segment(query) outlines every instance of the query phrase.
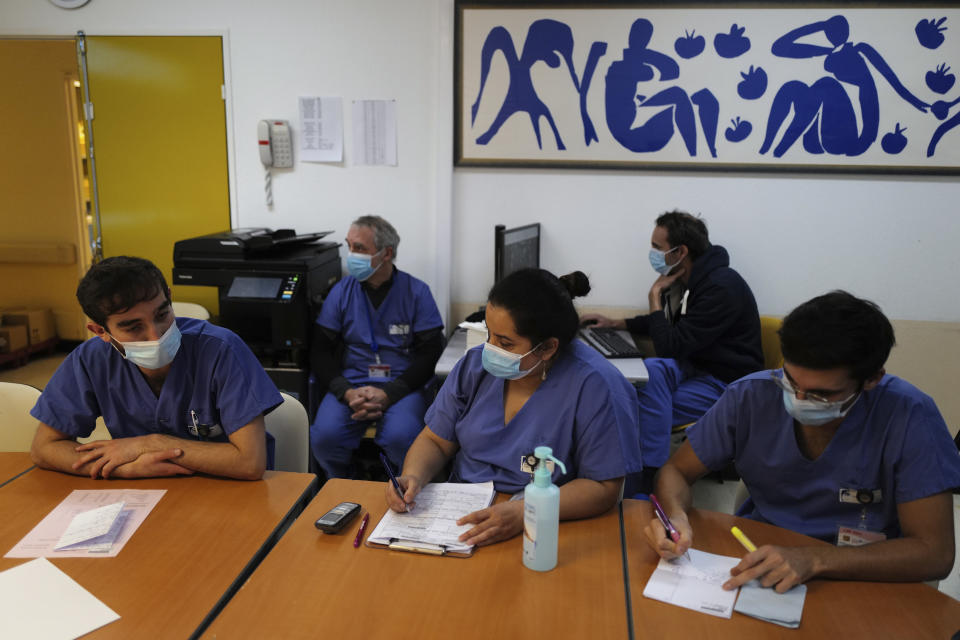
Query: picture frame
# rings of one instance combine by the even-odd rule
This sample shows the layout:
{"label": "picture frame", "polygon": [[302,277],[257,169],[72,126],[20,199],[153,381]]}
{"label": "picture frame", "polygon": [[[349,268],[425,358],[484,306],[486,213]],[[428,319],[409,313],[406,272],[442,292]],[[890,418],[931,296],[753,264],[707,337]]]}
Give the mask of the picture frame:
{"label": "picture frame", "polygon": [[960,174],[960,83],[960,4],[956,3],[859,2],[798,4],[783,2],[495,2],[488,0],[457,0],[455,9],[454,166],[737,171],[830,172],[951,175]]}

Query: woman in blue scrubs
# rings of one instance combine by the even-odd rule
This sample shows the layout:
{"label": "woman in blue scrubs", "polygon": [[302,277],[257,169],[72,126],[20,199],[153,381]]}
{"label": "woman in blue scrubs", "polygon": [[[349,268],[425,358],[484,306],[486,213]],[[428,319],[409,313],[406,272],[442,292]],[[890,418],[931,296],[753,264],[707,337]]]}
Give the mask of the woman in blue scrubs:
{"label": "woman in blue scrubs", "polygon": [[[451,482],[493,482],[497,491],[517,493],[532,479],[522,462],[537,446],[548,445],[568,469],[563,475],[558,465],[553,472],[553,482],[560,486],[560,519],[588,518],[606,512],[617,502],[628,461],[640,461],[636,433],[638,422],[636,392],[620,372],[590,347],[575,339],[579,321],[571,298],[589,292],[587,277],[579,272],[558,278],[543,269],[524,269],[511,274],[492,287],[486,308],[488,342],[469,351],[454,368],[425,417],[426,425],[407,453],[399,482],[404,490],[403,501],[388,483],[385,494],[388,505],[398,512],[413,504],[419,491],[455,456]],[[460,537],[467,544],[491,544],[520,534],[523,524],[523,501],[514,499],[464,516],[458,523],[475,525]]]}

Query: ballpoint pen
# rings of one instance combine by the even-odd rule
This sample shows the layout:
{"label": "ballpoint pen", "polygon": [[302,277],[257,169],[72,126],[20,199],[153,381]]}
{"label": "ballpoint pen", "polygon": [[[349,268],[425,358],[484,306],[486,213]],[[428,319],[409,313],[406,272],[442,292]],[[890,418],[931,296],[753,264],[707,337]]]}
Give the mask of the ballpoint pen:
{"label": "ballpoint pen", "polygon": [[369,520],[369,512],[364,515],[359,528],[355,538],[353,542],[353,547],[355,548],[359,547]]}
{"label": "ballpoint pen", "polygon": [[748,552],[752,552],[758,550],[754,543],[736,526],[731,527],[731,532],[740,543],[746,548]]}
{"label": "ballpoint pen", "polygon": [[[649,496],[653,505],[656,514],[661,523],[671,539],[675,544],[679,542],[680,538],[680,534],[671,522],[662,508],[655,495],[651,494]],[[689,555],[685,553],[685,557],[690,560]]]}
{"label": "ballpoint pen", "polygon": [[405,507],[404,511],[409,511],[409,507],[404,499],[404,493],[400,486],[398,481],[393,472],[390,463],[385,454],[381,452],[380,455],[380,459],[388,474],[389,478],[401,500],[404,502]]}

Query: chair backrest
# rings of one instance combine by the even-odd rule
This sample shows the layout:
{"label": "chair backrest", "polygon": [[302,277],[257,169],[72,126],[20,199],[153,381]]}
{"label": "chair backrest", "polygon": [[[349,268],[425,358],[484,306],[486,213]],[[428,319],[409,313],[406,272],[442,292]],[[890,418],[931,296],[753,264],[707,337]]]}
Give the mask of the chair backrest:
{"label": "chair backrest", "polygon": [[210,314],[206,308],[199,304],[188,302],[173,301],[172,305],[175,317],[183,317],[207,320],[210,318]]}
{"label": "chair backrest", "polygon": [[0,382],[0,451],[15,452],[29,452],[39,421],[28,413],[41,394],[40,390],[25,384],[6,382]]}
{"label": "chair backrest", "polygon": [[779,337],[777,332],[782,323],[782,318],[770,316],[760,316],[761,328],[761,339],[764,362],[765,369],[776,369],[782,366],[782,355]]}
{"label": "chair backrest", "polygon": [[97,418],[94,430],[90,435],[84,438],[77,438],[78,443],[85,443],[93,441],[113,439],[110,433],[107,429],[103,418],[102,416]]}
{"label": "chair backrest", "polygon": [[275,469],[282,471],[307,472],[309,456],[309,423],[306,411],[301,403],[290,395],[281,392],[285,402],[265,416],[265,429],[275,437]]}

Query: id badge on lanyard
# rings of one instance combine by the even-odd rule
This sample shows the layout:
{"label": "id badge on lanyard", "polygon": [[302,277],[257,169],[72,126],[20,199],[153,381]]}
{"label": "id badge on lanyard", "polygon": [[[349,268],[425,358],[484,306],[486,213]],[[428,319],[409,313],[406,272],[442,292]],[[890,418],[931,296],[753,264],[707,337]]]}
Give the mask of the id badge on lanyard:
{"label": "id badge on lanyard", "polygon": [[370,346],[375,358],[375,362],[368,365],[368,377],[371,379],[389,380],[390,376],[391,368],[389,364],[382,363],[379,354],[379,346],[376,340],[368,299],[365,299],[364,304],[368,321],[368,326],[370,333]]}
{"label": "id badge on lanyard", "polygon": [[868,507],[875,502],[879,503],[882,499],[882,493],[880,489],[864,489],[840,488],[839,493],[839,502],[849,504],[861,505],[860,520],[858,527],[838,525],[837,546],[860,546],[871,543],[886,540],[887,536],[881,531],[872,531],[867,528]]}

